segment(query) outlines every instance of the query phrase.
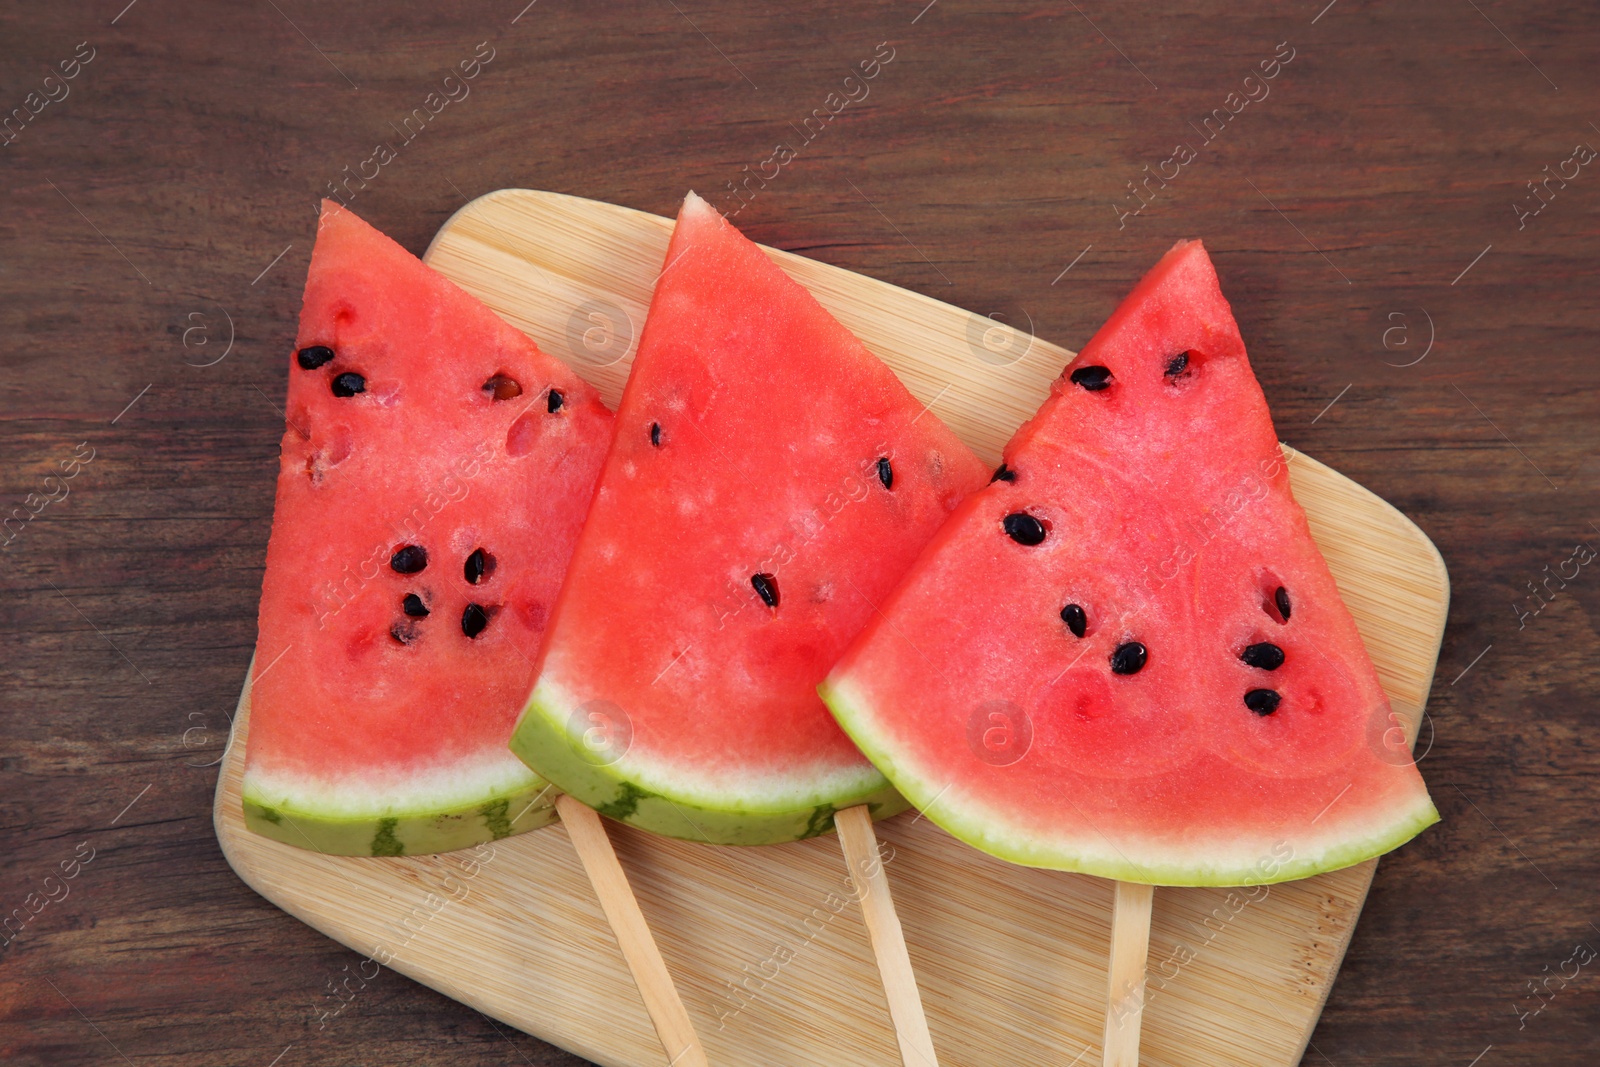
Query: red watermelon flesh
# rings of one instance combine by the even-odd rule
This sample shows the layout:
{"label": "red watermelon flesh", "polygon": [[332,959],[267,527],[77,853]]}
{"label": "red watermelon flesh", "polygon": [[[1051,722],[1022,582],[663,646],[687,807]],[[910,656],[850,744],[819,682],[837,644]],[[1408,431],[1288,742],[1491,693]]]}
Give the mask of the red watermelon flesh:
{"label": "red watermelon flesh", "polygon": [[1397,846],[1438,819],[1359,636],[1297,503],[1266,405],[1210,259],[1196,240],[1177,244],[1153,269],[1063,373],[1040,411],[1010,441],[997,479],[953,515],[822,687],[838,720],[905,796],[956,835],[987,851],[1021,863],[1157,884],[1243,884],[1283,880],[1352,864]]}
{"label": "red watermelon flesh", "polygon": [[248,825],[291,844],[350,855],[438,852],[537,826],[550,819],[546,786],[504,747],[533,679],[533,666],[610,437],[612,418],[592,388],[483,305],[344,208],[324,201],[289,376],[287,417],[260,610],[243,793]]}
{"label": "red watermelon flesh", "polygon": [[982,485],[988,473],[956,437],[800,285],[702,200],[691,193],[678,219],[618,414],[618,430],[555,613],[536,686],[512,748],[556,785],[606,814],[673,837],[754,845],[824,832],[839,807],[865,802],[879,815],[904,806],[831,718],[814,687],[959,500]]}

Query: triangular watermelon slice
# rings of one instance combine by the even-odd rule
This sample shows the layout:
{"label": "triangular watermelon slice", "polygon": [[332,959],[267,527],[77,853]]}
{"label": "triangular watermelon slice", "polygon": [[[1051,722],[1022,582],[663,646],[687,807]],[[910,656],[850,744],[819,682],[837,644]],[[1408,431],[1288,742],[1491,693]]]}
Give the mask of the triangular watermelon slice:
{"label": "triangular watermelon slice", "polygon": [[287,417],[259,617],[243,795],[248,826],[287,843],[339,854],[427,853],[461,847],[550,821],[547,787],[504,747],[532,682],[534,661],[610,437],[613,419],[592,388],[481,304],[344,208],[324,200],[289,377]]}
{"label": "triangular watermelon slice", "polygon": [[680,213],[618,413],[618,429],[555,612],[536,687],[512,742],[514,750],[557,786],[607,815],[671,836],[729,844],[760,844],[804,837],[830,829],[835,810],[864,802],[881,815],[904,805],[833,721],[814,687],[959,500],[982,485],[988,473],[955,436],[801,286],[700,198],[690,193]]}
{"label": "triangular watermelon slice", "polygon": [[1295,878],[1355,863],[1395,847],[1438,819],[1351,618],[1295,500],[1265,401],[1210,260],[1199,241],[1178,243],[1148,274],[1056,382],[1048,401],[1011,441],[995,481],[951,518],[821,690],[843,726],[905,796],[956,836],[1007,860],[1137,882],[1180,885],[1249,884]]}

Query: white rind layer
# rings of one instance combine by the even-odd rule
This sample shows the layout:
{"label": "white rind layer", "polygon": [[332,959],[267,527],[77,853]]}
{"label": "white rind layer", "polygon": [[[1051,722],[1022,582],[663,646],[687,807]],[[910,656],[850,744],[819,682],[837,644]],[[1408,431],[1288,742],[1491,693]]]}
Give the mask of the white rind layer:
{"label": "white rind layer", "polygon": [[403,773],[364,772],[362,778],[331,779],[283,768],[246,767],[242,789],[245,799],[260,806],[342,820],[401,818],[460,810],[539,786],[542,781],[509,751],[487,753],[426,770]]}
{"label": "white rind layer", "polygon": [[[604,777],[622,780],[662,796],[708,808],[747,811],[786,811],[825,803],[831,798],[860,795],[881,790],[885,784],[882,774],[865,762],[850,767],[790,766],[781,773],[740,773],[704,770],[703,764],[686,764],[668,760],[642,750],[643,746],[631,744],[617,759],[604,761]],[[576,736],[571,726],[581,704],[556,678],[557,670],[548,662],[539,679],[525,715],[540,715],[548,729],[563,736],[575,751],[582,746],[581,730]]]}

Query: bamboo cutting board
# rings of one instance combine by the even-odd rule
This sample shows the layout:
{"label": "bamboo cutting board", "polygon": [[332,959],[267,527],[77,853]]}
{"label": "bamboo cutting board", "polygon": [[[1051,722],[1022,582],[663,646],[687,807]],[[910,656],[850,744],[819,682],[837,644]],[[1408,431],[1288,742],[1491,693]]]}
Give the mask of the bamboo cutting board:
{"label": "bamboo cutting board", "polygon": [[[244,829],[239,792],[249,712],[246,688],[222,766],[213,816],[223,851],[238,874],[266,898],[354,950],[514,1026],[607,1066],[660,1067],[665,1057],[594,895],[560,824],[455,854],[401,858],[323,857],[259,837]],[[713,1063],[725,1067],[891,1067],[899,1062],[878,976],[834,839],[746,849],[676,842],[610,823],[617,849]],[[1113,883],[1086,876],[1014,867],[962,845],[913,811],[879,824],[887,868],[941,1059],[950,1067],[1059,1067],[1099,1063]],[[1298,1063],[1348,943],[1376,867],[1376,860],[1342,871],[1253,891],[1161,887],[1155,897],[1141,1063],[1151,1067],[1274,1067]],[[425,258],[592,382],[616,405],[671,232],[671,219],[553,193],[505,189],[467,204],[437,234]],[[812,260],[774,250],[771,255],[898,373],[911,390],[988,462],[1035,407],[1072,353],[963,310]],[[1289,450],[1292,482],[1397,711],[1413,735],[1429,690],[1448,604],[1448,579],[1439,553],[1416,526],[1379,498],[1318,462]]]}

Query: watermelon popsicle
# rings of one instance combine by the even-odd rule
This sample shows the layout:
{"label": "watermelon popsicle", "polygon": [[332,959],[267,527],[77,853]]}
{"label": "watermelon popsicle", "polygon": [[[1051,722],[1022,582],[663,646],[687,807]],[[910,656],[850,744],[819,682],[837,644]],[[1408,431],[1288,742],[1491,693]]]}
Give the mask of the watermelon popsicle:
{"label": "watermelon popsicle", "polygon": [[[923,544],[988,473],[970,451],[808,292],[699,197],[689,194],[679,216],[621,402],[617,432],[553,618],[533,691],[511,744],[514,752],[565,792],[617,820],[670,836],[707,843],[753,845],[815,837],[843,821],[853,829],[841,839],[859,849],[871,821],[904,809],[904,803],[833,721],[814,688]],[[932,1053],[918,1003],[911,1023],[918,1049]]]}
{"label": "watermelon popsicle", "polygon": [[[324,201],[290,373],[288,411],[262,600],[243,793],[246,826],[284,843],[328,853],[390,857],[442,852],[545,826],[558,814],[597,886],[621,878],[594,813],[559,796],[504,747],[532,681],[534,661],[610,440],[613,420],[594,389],[471,296],[346,209]],[[679,1067],[705,1065],[694,1033],[633,901],[602,896],[653,1022]]]}
{"label": "watermelon popsicle", "polygon": [[1354,864],[1399,846],[1438,818],[1353,623],[1294,497],[1267,407],[1211,262],[1199,242],[1181,242],[1145,277],[1055,383],[1049,399],[1009,443],[995,481],[957,510],[820,689],[840,723],[904,795],[953,835],[1005,860],[1117,879],[1106,1062],[1135,1063],[1151,885],[1244,885],[1288,880]]}
{"label": "watermelon popsicle", "polygon": [[243,795],[245,822],[253,831],[294,846],[343,855],[416,855],[465,847],[545,825],[554,817],[548,786],[504,749],[530,682],[538,649],[611,435],[612,417],[594,389],[471,296],[348,210],[324,200],[288,374],[287,412],[260,606]]}

